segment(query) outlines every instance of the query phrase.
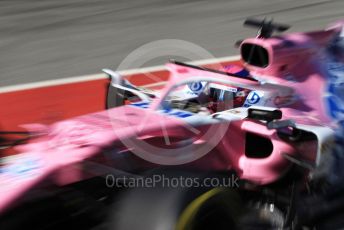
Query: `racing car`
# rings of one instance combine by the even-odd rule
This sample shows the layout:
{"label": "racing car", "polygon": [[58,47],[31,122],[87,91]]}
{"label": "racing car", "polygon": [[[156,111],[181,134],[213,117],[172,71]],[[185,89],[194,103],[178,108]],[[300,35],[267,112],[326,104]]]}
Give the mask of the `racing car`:
{"label": "racing car", "polygon": [[[51,125],[29,124],[25,126],[31,136],[13,147],[17,155],[3,159],[0,176],[1,185],[0,210],[3,222],[7,229],[22,227],[22,223],[30,224],[33,218],[18,214],[23,219],[20,223],[12,216],[40,201],[43,194],[50,199],[61,201],[71,215],[77,215],[73,211],[87,209],[86,213],[98,214],[105,210],[105,229],[207,229],[211,228],[222,229],[300,229],[304,227],[324,229],[341,227],[343,199],[335,199],[343,190],[340,185],[343,179],[339,164],[343,161],[342,130],[344,105],[342,76],[343,72],[344,24],[339,22],[324,30],[312,32],[277,35],[272,33],[286,31],[289,26],[268,21],[249,19],[244,24],[259,28],[257,37],[242,40],[239,47],[243,66],[220,66],[216,68],[206,68],[172,60],[166,66],[170,73],[169,81],[161,88],[150,89],[136,86],[115,71],[104,69],[111,79],[108,92],[107,110],[57,122]],[[93,183],[104,176],[106,181],[110,173],[119,178],[124,175],[130,178],[148,178],[160,175],[172,179],[176,177],[205,178],[240,178],[240,188],[231,188],[215,186],[166,188],[159,186],[152,188],[143,187],[127,190],[116,199],[113,191]],[[35,223],[38,227],[47,228],[50,223],[40,224]],[[330,190],[331,186],[337,186],[337,191]],[[39,215],[46,213],[38,208]],[[83,201],[74,202],[75,197]]]}

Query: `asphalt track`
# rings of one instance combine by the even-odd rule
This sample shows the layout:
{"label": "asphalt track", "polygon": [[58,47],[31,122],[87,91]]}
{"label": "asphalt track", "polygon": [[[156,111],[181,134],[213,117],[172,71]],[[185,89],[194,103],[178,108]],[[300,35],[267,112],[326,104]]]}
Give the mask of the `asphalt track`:
{"label": "asphalt track", "polygon": [[[105,67],[116,69],[123,59],[135,49],[149,42],[162,39],[180,39],[188,41],[203,47],[216,57],[235,55],[237,51],[233,45],[235,41],[255,34],[254,30],[243,28],[242,23],[247,16],[264,17],[272,17],[277,21],[293,25],[291,31],[299,31],[323,28],[329,23],[335,20],[344,18],[344,0],[210,0],[206,1],[194,0],[53,0],[0,0],[0,86],[4,86],[60,78],[96,73]],[[169,57],[162,57],[146,64],[155,65],[163,64]]]}

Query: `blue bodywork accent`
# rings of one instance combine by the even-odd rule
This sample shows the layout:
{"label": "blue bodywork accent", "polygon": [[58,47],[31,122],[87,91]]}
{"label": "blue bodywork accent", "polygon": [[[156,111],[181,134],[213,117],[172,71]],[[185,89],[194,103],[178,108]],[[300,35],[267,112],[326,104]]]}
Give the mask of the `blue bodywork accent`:
{"label": "blue bodywork accent", "polygon": [[260,100],[260,95],[259,97],[258,93],[254,92],[248,96],[250,97],[246,99],[248,100],[247,101],[251,104],[255,104],[259,102]]}

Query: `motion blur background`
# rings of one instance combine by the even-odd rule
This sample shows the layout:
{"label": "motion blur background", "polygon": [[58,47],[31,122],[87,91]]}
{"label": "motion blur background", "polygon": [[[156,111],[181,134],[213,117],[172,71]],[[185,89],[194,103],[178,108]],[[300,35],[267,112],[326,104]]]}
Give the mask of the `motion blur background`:
{"label": "motion blur background", "polygon": [[[38,0],[0,0],[0,53],[0,86],[23,83],[95,73],[99,72],[101,68],[108,67],[115,69],[128,54],[145,43],[161,39],[181,39],[200,45],[217,57],[236,55],[237,51],[234,47],[235,41],[255,34],[256,31],[242,27],[243,20],[250,16],[261,18],[265,16],[274,17],[275,21],[293,25],[290,31],[299,31],[324,28],[329,23],[335,20],[344,18],[344,0],[188,0]],[[164,59],[150,64],[162,64],[168,60]]]}

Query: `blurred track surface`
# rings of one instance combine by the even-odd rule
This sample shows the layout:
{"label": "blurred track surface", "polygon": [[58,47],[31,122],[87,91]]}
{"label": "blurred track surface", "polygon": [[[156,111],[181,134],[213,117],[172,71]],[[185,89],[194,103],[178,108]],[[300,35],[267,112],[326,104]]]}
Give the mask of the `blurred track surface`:
{"label": "blurred track surface", "polygon": [[[344,0],[211,0],[205,1],[195,0],[46,0],[0,0],[0,30],[1,34],[0,43],[0,86],[23,83],[95,73],[105,66],[115,69],[130,52],[144,44],[158,39],[181,39],[189,41],[201,46],[217,57],[233,55],[237,54],[237,50],[233,47],[234,41],[256,34],[253,30],[241,27],[244,19],[249,16],[254,16],[258,17],[271,16],[277,21],[293,25],[292,31],[308,30],[325,27],[328,23],[344,17]],[[148,64],[163,64],[168,59],[162,59]]]}

